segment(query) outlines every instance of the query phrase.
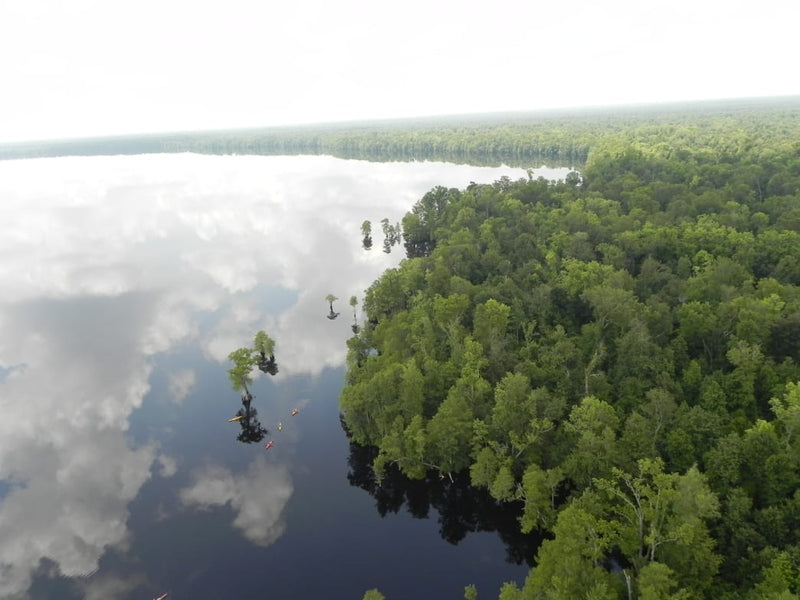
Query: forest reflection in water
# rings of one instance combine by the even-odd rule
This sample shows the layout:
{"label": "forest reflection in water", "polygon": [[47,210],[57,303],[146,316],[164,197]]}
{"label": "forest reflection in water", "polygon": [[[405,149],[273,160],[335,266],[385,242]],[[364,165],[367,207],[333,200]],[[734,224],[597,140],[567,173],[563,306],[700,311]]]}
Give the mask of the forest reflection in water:
{"label": "forest reflection in water", "polygon": [[[171,597],[262,597],[266,578],[273,592],[283,598],[333,597],[326,593],[336,581],[341,598],[359,598],[365,589],[378,586],[389,596],[397,576],[398,561],[421,573],[430,565],[458,570],[450,577],[395,592],[396,597],[435,593],[462,595],[464,562],[495,553],[496,540],[482,539],[471,548],[469,534],[452,555],[441,551],[422,518],[413,527],[377,517],[367,496],[347,482],[347,441],[339,425],[337,401],[352,320],[327,320],[326,294],[360,295],[383,270],[398,263],[402,251],[363,250],[360,226],[364,219],[396,221],[435,184],[462,188],[469,183],[528,176],[524,170],[440,164],[378,164],[321,157],[244,157],[177,154],[4,161],[0,165],[0,289],[0,440],[0,597],[139,599],[171,591]],[[255,439],[284,422],[273,448],[235,442],[243,427],[227,422],[243,404],[225,376],[227,354],[263,327],[276,339],[280,371],[273,377],[257,373],[247,439]],[[433,481],[429,507],[458,516],[445,500],[458,499],[471,511],[474,501],[437,487]],[[446,536],[456,540],[459,531],[484,531],[481,517],[447,516]],[[487,587],[521,572],[493,562],[482,567]],[[414,563],[402,554],[405,543],[416,543],[438,553]],[[415,515],[422,515],[421,491],[411,492]],[[350,555],[341,555],[342,539],[355,540]],[[307,578],[308,560],[326,577]],[[396,541],[381,547],[376,534]],[[289,414],[296,405],[302,410],[294,420]]]}
{"label": "forest reflection in water", "polygon": [[375,499],[375,507],[382,518],[391,513],[397,513],[404,507],[415,519],[429,519],[432,509],[438,513],[439,533],[444,540],[455,545],[462,541],[468,533],[482,531],[496,532],[505,544],[508,563],[533,565],[533,559],[542,540],[534,534],[521,534],[518,518],[522,515],[521,504],[501,503],[493,499],[486,489],[471,488],[468,474],[462,473],[453,475],[452,479],[431,473],[421,480],[412,480],[402,474],[396,466],[389,465],[380,481],[376,479],[372,466],[377,454],[377,449],[350,442],[348,462],[349,468],[347,477],[350,484],[368,492]]}

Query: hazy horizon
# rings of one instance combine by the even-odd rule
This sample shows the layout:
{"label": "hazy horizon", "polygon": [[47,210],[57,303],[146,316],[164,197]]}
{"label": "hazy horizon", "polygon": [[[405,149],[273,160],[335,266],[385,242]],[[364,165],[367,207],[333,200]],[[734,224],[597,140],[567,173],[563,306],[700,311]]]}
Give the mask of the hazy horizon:
{"label": "hazy horizon", "polygon": [[549,107],[527,110],[504,110],[480,112],[436,114],[400,117],[378,117],[367,119],[353,119],[334,121],[312,121],[271,125],[256,124],[237,127],[201,128],[176,130],[172,129],[134,132],[126,131],[112,132],[100,135],[79,135],[55,138],[37,138],[13,140],[0,140],[0,146],[9,146],[32,143],[59,143],[85,140],[167,136],[174,135],[210,135],[226,133],[256,131],[273,131],[318,128],[322,129],[390,125],[399,125],[419,123],[439,123],[453,121],[479,119],[500,119],[505,116],[511,116],[523,118],[547,117],[568,115],[581,116],[597,113],[621,111],[648,111],[662,108],[667,110],[697,108],[719,104],[743,104],[751,102],[760,104],[800,101],[800,95],[786,95],[724,98],[713,98],[678,100],[665,102]]}
{"label": "hazy horizon", "polygon": [[790,74],[794,71],[795,33],[800,7],[780,0],[763,0],[757,5],[739,0],[721,2],[610,0],[604,3],[580,0],[568,5],[520,3],[516,0],[408,1],[400,5],[379,5],[361,0],[328,3],[317,0],[298,0],[292,4],[245,0],[232,0],[224,5],[201,1],[117,0],[30,0],[0,3],[0,68],[5,92],[0,99],[0,142],[66,139],[165,132],[208,131],[460,115],[797,95],[800,85]]}

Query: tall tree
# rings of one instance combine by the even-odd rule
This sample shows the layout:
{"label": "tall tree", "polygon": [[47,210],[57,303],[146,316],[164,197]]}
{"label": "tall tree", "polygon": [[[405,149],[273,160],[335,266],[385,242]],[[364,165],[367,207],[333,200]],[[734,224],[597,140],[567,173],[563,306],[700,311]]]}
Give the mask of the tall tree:
{"label": "tall tree", "polygon": [[242,392],[244,398],[252,398],[247,385],[252,383],[251,373],[257,362],[254,352],[251,348],[240,348],[228,354],[228,360],[232,362],[233,366],[228,370],[228,376],[234,390]]}
{"label": "tall tree", "polygon": [[573,600],[577,598],[591,598],[597,600],[616,600],[620,599],[619,580],[604,567],[603,561],[613,546],[615,534],[610,523],[594,515],[589,511],[576,505],[570,505],[559,513],[554,529],[555,539],[543,541],[537,556],[537,565],[527,578],[523,591],[523,598],[541,598],[549,600]]}
{"label": "tall tree", "polygon": [[683,475],[665,472],[662,459],[640,459],[633,474],[614,468],[610,478],[593,480],[595,485],[607,502],[601,509],[615,534],[614,541],[636,572],[640,573],[646,565],[659,561],[665,563],[675,572],[680,583],[699,590],[708,587],[719,563],[719,557],[714,554],[712,542],[706,522],[719,515],[719,502],[696,467],[691,468]]}

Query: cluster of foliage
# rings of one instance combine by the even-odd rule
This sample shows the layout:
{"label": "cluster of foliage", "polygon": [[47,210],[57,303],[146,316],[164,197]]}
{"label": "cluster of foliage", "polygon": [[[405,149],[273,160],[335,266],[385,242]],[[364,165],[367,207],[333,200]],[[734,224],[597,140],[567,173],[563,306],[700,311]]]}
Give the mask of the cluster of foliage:
{"label": "cluster of foliage", "polygon": [[[608,135],[633,136],[630,141],[659,144],[664,131],[680,126],[686,142],[695,141],[709,132],[738,130],[745,138],[790,139],[797,134],[798,98],[775,98],[708,102],[691,105],[662,105],[588,110],[584,109],[410,119],[205,132],[193,132],[42,142],[26,142],[0,146],[0,158],[26,158],[44,156],[189,152],[212,154],[250,154],[273,155],[327,154],[339,157],[372,160],[441,160],[494,166],[501,164],[524,167],[545,162],[549,164],[581,165],[600,139]],[[742,140],[728,138],[733,144]]]}
{"label": "cluster of foliage", "polygon": [[593,145],[584,169],[559,182],[502,179],[490,185],[471,184],[463,190],[434,187],[402,220],[406,259],[371,285],[362,303],[368,322],[348,343],[348,370],[339,405],[352,441],[378,449],[373,468],[378,477],[391,467],[414,479],[468,472],[473,486],[487,489],[494,499],[523,506],[520,529],[546,536],[523,588],[507,583],[499,593],[504,600],[597,598],[797,598],[800,593],[800,147],[796,137],[755,135],[732,124],[701,130],[691,124],[671,127],[650,125],[605,135]]}
{"label": "cluster of foliage", "polygon": [[256,443],[261,441],[268,432],[258,419],[258,411],[252,404],[254,397],[250,392],[249,387],[253,382],[251,373],[256,367],[263,372],[273,376],[277,374],[278,368],[274,354],[275,342],[265,331],[261,330],[255,334],[252,347],[245,347],[234,350],[228,356],[228,360],[233,363],[228,372],[228,377],[234,390],[240,392],[242,406],[237,412],[234,418],[240,426],[240,431],[236,438],[243,443]]}
{"label": "cluster of foliage", "polygon": [[275,376],[279,370],[274,356],[275,342],[265,331],[258,331],[254,337],[253,346],[240,348],[230,352],[227,359],[234,364],[228,371],[228,377],[234,390],[242,392],[243,396],[251,396],[248,386],[253,381],[251,374],[256,367],[263,372]]}
{"label": "cluster of foliage", "polygon": [[[385,218],[381,220],[381,228],[384,235],[383,252],[389,254],[394,246],[400,244],[403,238],[401,225],[398,221],[395,225],[390,224],[389,219]],[[362,248],[368,251],[372,249],[373,242],[371,234],[372,228],[371,221],[366,220],[361,224],[362,244]]]}
{"label": "cluster of foliage", "polygon": [[373,243],[371,232],[371,221],[366,220],[362,222],[361,229],[361,233],[363,237],[362,242],[362,247],[366,250],[371,250]]}
{"label": "cluster of foliage", "polygon": [[399,244],[402,240],[402,226],[398,223],[391,225],[388,218],[381,219],[382,231],[384,235],[383,252],[388,254],[395,245]]}

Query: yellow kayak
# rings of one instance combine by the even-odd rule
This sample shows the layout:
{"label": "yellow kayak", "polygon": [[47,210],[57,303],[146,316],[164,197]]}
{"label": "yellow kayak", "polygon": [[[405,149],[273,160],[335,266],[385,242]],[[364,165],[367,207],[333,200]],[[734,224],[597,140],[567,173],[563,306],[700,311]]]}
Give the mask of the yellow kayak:
{"label": "yellow kayak", "polygon": [[233,422],[238,421],[244,418],[244,415],[238,415],[228,420],[228,422]]}

